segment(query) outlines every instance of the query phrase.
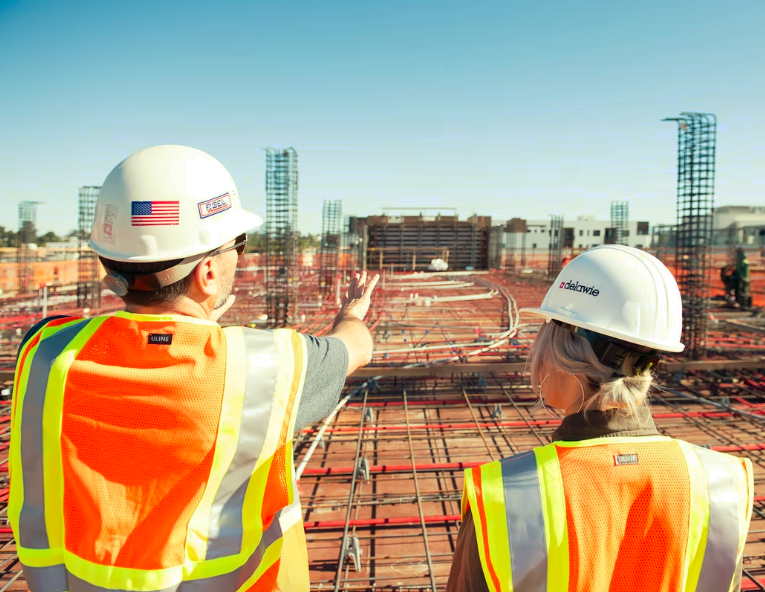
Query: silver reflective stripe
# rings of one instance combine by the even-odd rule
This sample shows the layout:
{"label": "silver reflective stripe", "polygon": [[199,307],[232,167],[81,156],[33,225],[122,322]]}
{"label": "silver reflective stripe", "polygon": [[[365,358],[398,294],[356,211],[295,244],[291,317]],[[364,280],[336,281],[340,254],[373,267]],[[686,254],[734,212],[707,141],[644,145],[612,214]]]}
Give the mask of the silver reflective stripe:
{"label": "silver reflective stripe", "polygon": [[46,567],[23,567],[23,571],[26,581],[27,589],[31,592],[67,592],[68,588],[67,575],[66,568],[62,565],[54,565]]}
{"label": "silver reflective stripe", "polygon": [[548,563],[543,512],[536,457],[533,452],[528,452],[500,461],[502,473],[510,551],[513,592],[545,592],[547,588],[547,575]]}
{"label": "silver reflective stripe", "polygon": [[252,473],[262,450],[273,405],[277,372],[277,350],[273,333],[269,332],[244,329],[246,364],[246,379],[243,409],[239,429],[239,437],[235,453],[218,490],[210,510],[208,543],[206,555],[207,560],[241,553],[243,535],[243,521],[242,516],[245,493]]}
{"label": "silver reflective stripe", "polygon": [[23,403],[20,431],[20,450],[24,496],[23,504],[20,513],[17,536],[19,546],[31,549],[45,549],[49,548],[45,515],[43,466],[43,431],[42,418],[50,370],[55,360],[72,340],[88,324],[88,319],[61,329],[49,337],[41,339],[31,365]]}
{"label": "silver reflective stripe", "polygon": [[[150,592],[218,592],[239,589],[255,572],[260,564],[264,554],[270,545],[283,536],[278,513],[269,528],[264,531],[263,536],[258,546],[243,566],[229,573],[202,579],[185,581],[173,586]],[[30,592],[127,592],[121,589],[105,588],[91,584],[67,572],[63,564],[50,567],[38,568],[23,567]]]}
{"label": "silver reflective stripe", "polygon": [[696,592],[725,592],[729,589],[737,569],[737,555],[739,540],[738,499],[737,481],[731,461],[721,454],[707,449],[696,447],[695,450],[706,473],[709,495],[709,523],[708,536]]}

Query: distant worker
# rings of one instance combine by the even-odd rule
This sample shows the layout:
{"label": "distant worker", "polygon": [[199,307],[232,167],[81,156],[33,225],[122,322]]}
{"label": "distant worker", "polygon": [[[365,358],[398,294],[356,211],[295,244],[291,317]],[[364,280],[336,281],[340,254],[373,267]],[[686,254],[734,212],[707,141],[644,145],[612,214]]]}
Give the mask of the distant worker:
{"label": "distant worker", "polygon": [[543,405],[564,411],[565,417],[553,434],[551,444],[466,471],[462,506],[462,522],[447,588],[447,592],[601,592],[605,591],[724,592],[739,590],[744,549],[753,501],[752,462],[659,435],[646,400],[661,352],[681,352],[682,304],[676,282],[665,266],[654,257],[637,249],[621,246],[601,246],[578,255],[558,276],[539,308],[525,311],[546,319],[533,344],[530,360],[531,382]]}
{"label": "distant worker", "polygon": [[232,177],[217,160],[198,150],[180,146],[161,146],[144,149],[119,163],[104,181],[96,207],[91,244],[107,271],[106,284],[125,301],[126,311],[90,319],[69,317],[50,319],[31,330],[21,348],[16,370],[10,455],[11,484],[9,516],[30,592],[180,591],[185,592],[309,590],[307,555],[292,457],[292,433],[328,415],[337,403],[346,376],[371,359],[373,342],[363,322],[377,278],[366,281],[366,273],[352,280],[330,337],[319,339],[283,329],[270,332],[237,327],[221,328],[216,321],[229,308],[238,255],[245,253],[246,232],[261,224],[259,216],[243,210]]}

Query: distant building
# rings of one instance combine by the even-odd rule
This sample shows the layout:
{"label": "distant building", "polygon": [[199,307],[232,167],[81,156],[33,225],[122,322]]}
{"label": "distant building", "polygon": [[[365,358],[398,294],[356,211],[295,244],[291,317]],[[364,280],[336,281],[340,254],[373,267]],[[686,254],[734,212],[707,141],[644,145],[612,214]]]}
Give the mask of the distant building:
{"label": "distant building", "polygon": [[765,206],[745,206],[730,205],[719,207],[715,209],[713,228],[714,235],[713,244],[717,246],[738,245],[755,245],[760,246],[765,245]]}
{"label": "distant building", "polygon": [[[583,250],[604,244],[613,244],[613,231],[610,220],[597,218],[593,216],[578,216],[575,220],[563,219],[562,249]],[[549,251],[551,236],[551,222],[550,218],[538,219],[525,219],[525,247],[526,251],[543,252]],[[651,246],[651,235],[649,221],[629,221],[625,239],[628,246],[647,249]],[[523,228],[522,220],[516,219],[508,221],[507,230]],[[522,243],[523,234],[516,232],[512,233],[517,249]]]}

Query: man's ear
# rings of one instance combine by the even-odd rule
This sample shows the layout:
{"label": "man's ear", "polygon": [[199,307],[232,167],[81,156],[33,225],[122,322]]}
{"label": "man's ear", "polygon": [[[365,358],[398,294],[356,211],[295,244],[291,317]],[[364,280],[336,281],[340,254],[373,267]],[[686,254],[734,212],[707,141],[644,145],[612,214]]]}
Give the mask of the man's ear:
{"label": "man's ear", "polygon": [[214,257],[205,257],[199,264],[192,273],[191,289],[204,299],[217,295],[219,274],[219,270]]}

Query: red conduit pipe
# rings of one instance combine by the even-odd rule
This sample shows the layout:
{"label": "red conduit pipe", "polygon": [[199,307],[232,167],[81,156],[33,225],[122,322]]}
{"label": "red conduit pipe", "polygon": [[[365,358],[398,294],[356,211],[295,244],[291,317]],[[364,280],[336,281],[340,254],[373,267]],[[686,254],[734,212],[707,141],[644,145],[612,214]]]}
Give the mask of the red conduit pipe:
{"label": "red conduit pipe", "polygon": [[[417,471],[455,470],[471,468],[486,464],[486,461],[471,461],[469,462],[439,463],[425,463],[415,465]],[[354,467],[351,466],[347,467],[337,467],[305,469],[301,475],[305,476],[309,475],[318,476],[345,475],[353,473]],[[712,446],[711,450],[722,452],[765,450],[765,443],[754,443],[756,444],[726,445]],[[401,465],[374,465],[369,468],[370,473],[412,472],[414,466],[410,464],[403,464]]]}
{"label": "red conduit pipe", "polygon": [[[559,425],[563,420],[550,419],[552,420],[540,420],[501,422],[478,423],[479,427],[523,427],[529,424],[533,426],[542,426]],[[660,413],[652,415],[656,419],[663,419],[689,417],[725,417],[732,414],[728,412],[689,412],[685,413],[673,412],[671,413]],[[444,423],[440,424],[419,424],[410,426],[410,430],[443,429],[462,429],[476,427],[476,423]],[[408,427],[397,425],[389,426],[367,426],[361,429],[365,431],[405,431]],[[358,432],[359,427],[340,427],[336,428],[327,428],[324,433],[345,432]],[[316,431],[312,428],[305,428],[302,433],[312,433]]]}
{"label": "red conduit pipe", "polygon": [[[413,524],[420,524],[420,516],[412,516],[410,517],[399,517],[368,519],[357,519],[348,521],[349,526],[367,526],[390,525]],[[322,521],[304,522],[304,529],[309,530],[319,528],[342,528],[346,525],[344,520],[335,520],[333,521]],[[460,515],[446,515],[442,516],[425,516],[423,520],[427,523],[442,522],[454,522],[462,520]]]}
{"label": "red conduit pipe", "polygon": [[[348,521],[348,526],[354,527],[412,524],[417,524],[421,521],[419,516],[411,516],[409,517],[399,517],[368,519],[357,519]],[[304,522],[304,526],[305,530],[319,529],[324,528],[343,528],[346,522],[342,520],[331,520],[329,521],[314,521]],[[438,516],[425,516],[423,520],[427,523],[452,522],[457,522],[461,520],[461,515],[442,515]],[[756,496],[753,501],[761,501],[765,500],[765,496]]]}

